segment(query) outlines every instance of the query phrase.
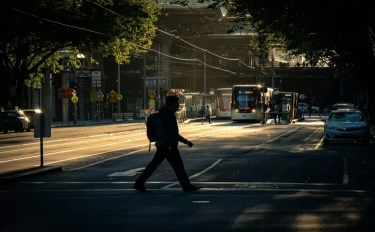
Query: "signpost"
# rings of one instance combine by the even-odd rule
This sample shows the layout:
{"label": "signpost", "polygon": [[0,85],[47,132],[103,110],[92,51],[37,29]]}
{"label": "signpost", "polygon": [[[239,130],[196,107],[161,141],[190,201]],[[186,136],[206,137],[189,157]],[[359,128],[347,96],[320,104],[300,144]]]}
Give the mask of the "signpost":
{"label": "signpost", "polygon": [[303,111],[304,113],[304,109],[303,100],[304,100],[306,96],[304,94],[300,94],[299,97],[302,101],[302,116],[304,119],[304,114]]}
{"label": "signpost", "polygon": [[117,94],[116,97],[116,98],[117,101],[121,101],[123,97],[122,96],[121,94]]}
{"label": "signpost", "polygon": [[42,113],[38,114],[34,114],[33,118],[34,126],[34,138],[40,138],[40,157],[41,155],[40,163],[40,167],[44,167],[43,150],[43,138],[46,137],[51,137],[51,97],[50,93],[52,84],[52,74],[50,69],[45,67],[44,72],[45,70],[45,75],[44,80],[42,84],[43,96],[43,102]]}
{"label": "signpost", "polygon": [[148,94],[149,98],[150,98],[149,103],[149,108],[151,109],[155,109],[155,101],[156,93],[154,91],[150,91]]}
{"label": "signpost", "polygon": [[117,102],[117,99],[115,98],[117,95],[117,93],[113,90],[112,89],[109,93],[110,98],[109,101],[110,102],[112,103],[112,114],[113,112],[113,103]]}

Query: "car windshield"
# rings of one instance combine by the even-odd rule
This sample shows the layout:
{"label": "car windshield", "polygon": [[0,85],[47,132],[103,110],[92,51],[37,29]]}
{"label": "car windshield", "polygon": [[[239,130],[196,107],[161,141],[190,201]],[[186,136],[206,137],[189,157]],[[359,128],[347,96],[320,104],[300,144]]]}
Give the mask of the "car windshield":
{"label": "car windshield", "polygon": [[2,119],[3,118],[14,118],[18,116],[18,113],[16,112],[1,112]]}
{"label": "car windshield", "polygon": [[365,121],[365,120],[364,116],[360,113],[356,112],[333,112],[329,117],[328,121],[346,122],[352,122]]}
{"label": "car windshield", "polygon": [[335,110],[342,109],[354,109],[354,105],[335,105],[333,109]]}

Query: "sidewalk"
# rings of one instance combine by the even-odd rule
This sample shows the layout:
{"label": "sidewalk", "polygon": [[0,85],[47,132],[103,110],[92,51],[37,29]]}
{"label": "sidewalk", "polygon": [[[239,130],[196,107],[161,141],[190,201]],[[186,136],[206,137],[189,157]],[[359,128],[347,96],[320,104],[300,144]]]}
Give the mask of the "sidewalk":
{"label": "sidewalk", "polygon": [[128,120],[122,121],[124,120],[116,121],[109,119],[103,119],[99,121],[96,121],[90,120],[78,121],[75,125],[73,121],[68,122],[56,121],[52,121],[51,126],[52,128],[65,127],[74,127],[83,126],[100,125],[111,124],[130,123],[140,123],[144,122],[144,119],[134,120]]}

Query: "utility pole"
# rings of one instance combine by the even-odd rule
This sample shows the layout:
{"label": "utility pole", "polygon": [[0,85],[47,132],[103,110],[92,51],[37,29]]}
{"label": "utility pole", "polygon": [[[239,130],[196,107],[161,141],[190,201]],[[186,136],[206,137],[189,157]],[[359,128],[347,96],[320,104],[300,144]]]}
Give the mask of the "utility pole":
{"label": "utility pole", "polygon": [[206,90],[206,52],[204,52],[204,93],[208,92]]}
{"label": "utility pole", "polygon": [[[120,65],[118,62],[118,79],[117,77],[118,85],[117,94],[120,94]],[[120,101],[116,101],[118,102],[118,113],[121,113]]]}
{"label": "utility pole", "polygon": [[274,48],[272,48],[272,52],[271,63],[271,67],[272,83],[272,88],[274,88],[274,80],[275,76],[274,65],[275,58],[274,60]]}
{"label": "utility pole", "polygon": [[158,69],[157,84],[157,109],[161,108],[160,107],[160,87],[159,83],[160,79],[160,71],[161,59],[160,61],[161,57],[160,52],[161,46],[160,48],[160,44],[159,42],[158,51]]}
{"label": "utility pole", "polygon": [[144,53],[143,56],[143,109],[146,109],[146,104],[147,106],[146,99],[147,101],[146,96],[146,53]]}
{"label": "utility pole", "polygon": [[[79,90],[78,85],[77,76],[77,72],[76,68],[74,68],[73,73],[73,75],[74,81],[77,85],[75,89],[75,93],[78,97],[78,88]],[[74,116],[74,124],[77,124],[77,103],[75,103],[73,104]]]}

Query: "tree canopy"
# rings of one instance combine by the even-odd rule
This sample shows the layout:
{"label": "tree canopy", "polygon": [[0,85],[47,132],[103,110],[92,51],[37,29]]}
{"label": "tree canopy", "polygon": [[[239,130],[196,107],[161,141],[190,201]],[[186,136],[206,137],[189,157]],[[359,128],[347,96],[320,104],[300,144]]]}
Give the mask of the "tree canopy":
{"label": "tree canopy", "polygon": [[[292,55],[303,54],[312,65],[316,65],[320,61],[327,61],[328,64],[335,67],[338,71],[349,73],[357,72],[374,63],[374,46],[372,28],[375,28],[375,1],[362,1],[354,3],[349,1],[331,0],[306,1],[294,0],[281,0],[277,1],[269,0],[198,0],[199,3],[207,2],[211,3],[210,7],[225,7],[228,11],[228,15],[237,16],[236,22],[244,22],[251,24],[257,34],[256,38],[259,49],[268,49],[276,45],[275,38],[278,42],[279,47],[281,41],[283,48]],[[188,0],[178,0],[175,2],[184,5],[190,4]]]}
{"label": "tree canopy", "polygon": [[[54,71],[59,71],[62,67],[59,62],[61,50],[69,50],[73,64],[77,53],[83,53],[87,56],[97,53],[106,55],[113,54],[117,62],[122,63],[129,61],[129,53],[138,52],[150,47],[156,30],[155,23],[160,10],[153,0],[13,0],[11,1],[4,1],[0,11],[0,25],[2,29],[0,36],[0,79],[2,92],[8,92],[4,96],[9,96],[8,90],[10,85],[16,85],[21,88],[25,85],[35,85],[42,76],[41,67],[52,67]],[[102,6],[117,13],[117,15],[101,7]]]}

